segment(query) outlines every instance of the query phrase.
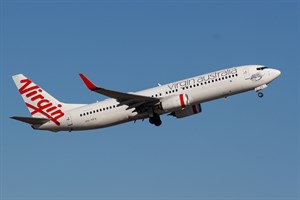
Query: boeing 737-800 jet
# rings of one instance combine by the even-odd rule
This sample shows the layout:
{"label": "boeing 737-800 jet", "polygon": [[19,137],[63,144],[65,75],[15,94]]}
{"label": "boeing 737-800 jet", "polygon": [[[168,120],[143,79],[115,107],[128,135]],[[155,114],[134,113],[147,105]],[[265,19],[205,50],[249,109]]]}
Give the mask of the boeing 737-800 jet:
{"label": "boeing 737-800 jet", "polygon": [[133,93],[125,93],[102,88],[95,85],[81,73],[80,76],[87,88],[94,92],[110,97],[103,101],[91,104],[67,104],[59,101],[29,79],[21,74],[13,76],[13,79],[32,116],[33,117],[23,117],[15,116],[11,118],[30,124],[33,129],[55,131],[71,131],[95,129],[107,127],[131,121],[149,118],[149,122],[157,126],[161,125],[160,115],[168,114],[177,118],[181,118],[193,115],[201,112],[201,104],[210,101],[253,90],[256,91],[259,97],[263,97],[261,90],[265,89],[269,83],[276,79],[282,73],[278,70],[259,65],[245,65],[226,69],[198,76],[137,92]]}

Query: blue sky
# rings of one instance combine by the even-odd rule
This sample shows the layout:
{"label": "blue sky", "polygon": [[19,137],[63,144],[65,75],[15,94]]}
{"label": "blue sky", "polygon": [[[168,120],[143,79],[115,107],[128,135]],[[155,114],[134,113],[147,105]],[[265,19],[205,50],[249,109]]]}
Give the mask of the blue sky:
{"label": "blue sky", "polygon": [[[300,148],[299,105],[300,5],[299,1],[284,0],[272,1],[85,1],[78,0],[50,1],[28,1],[2,0],[0,14],[1,35],[0,40],[1,98],[1,181],[0,200],[66,200],[127,199],[192,200],[196,199],[215,200],[243,199],[248,200],[298,200],[300,196]],[[265,97],[259,100],[255,91],[203,104],[201,114],[179,120],[166,116],[162,117],[163,125],[158,128],[146,122],[129,123],[109,128],[90,131],[54,134],[50,132],[35,131],[25,124],[9,119],[13,115],[30,116],[11,78],[13,74],[23,73],[61,101],[75,103],[91,103],[106,98],[86,90],[77,73],[84,73],[97,84],[110,89],[131,92],[224,68],[245,64],[260,64],[279,69],[283,74],[264,91]]]}

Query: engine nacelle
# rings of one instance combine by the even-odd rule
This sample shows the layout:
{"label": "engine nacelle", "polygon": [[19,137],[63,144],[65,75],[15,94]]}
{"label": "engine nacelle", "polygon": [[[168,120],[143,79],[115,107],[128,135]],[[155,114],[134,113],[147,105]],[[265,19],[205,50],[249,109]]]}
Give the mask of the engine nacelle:
{"label": "engine nacelle", "polygon": [[186,107],[185,109],[176,111],[171,113],[171,115],[175,116],[177,118],[181,118],[189,116],[200,113],[202,110],[201,105],[199,104],[194,104],[196,105],[191,105]]}
{"label": "engine nacelle", "polygon": [[175,111],[180,109],[184,109],[188,106],[190,105],[190,104],[189,100],[188,95],[184,94],[179,94],[181,95],[176,95],[163,98],[161,102],[161,106],[163,111],[170,112]]}

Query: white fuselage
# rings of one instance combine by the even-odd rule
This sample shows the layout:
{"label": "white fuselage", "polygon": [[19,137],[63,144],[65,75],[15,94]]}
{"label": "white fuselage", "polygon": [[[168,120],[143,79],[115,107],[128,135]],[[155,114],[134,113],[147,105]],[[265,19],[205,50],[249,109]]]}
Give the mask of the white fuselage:
{"label": "white fuselage", "polygon": [[[260,90],[260,86],[264,87],[280,75],[279,70],[267,68],[262,70],[258,70],[265,66],[257,65],[247,65],[245,66],[235,67],[194,77],[145,90],[134,93],[132,93],[144,96],[159,98],[162,102],[169,97],[175,95],[186,94],[189,98],[190,104],[198,104],[244,92],[255,89]],[[60,127],[50,121],[40,126],[33,127],[36,129],[58,131],[64,131],[83,130],[101,128],[111,126],[130,121],[147,118],[149,117],[149,113],[147,112],[140,113],[135,111],[135,108],[130,108],[126,105],[119,105],[119,102],[115,99],[107,99],[103,101],[79,107],[68,111],[61,120]],[[163,114],[170,113],[170,110],[164,110],[158,104],[154,109],[154,112],[160,115]]]}

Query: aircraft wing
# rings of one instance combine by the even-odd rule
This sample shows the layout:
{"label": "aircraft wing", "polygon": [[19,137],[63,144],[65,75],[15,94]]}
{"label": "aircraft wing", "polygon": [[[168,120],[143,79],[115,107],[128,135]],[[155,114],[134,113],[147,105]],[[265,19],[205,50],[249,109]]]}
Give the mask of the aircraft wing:
{"label": "aircraft wing", "polygon": [[98,87],[95,85],[87,78],[82,74],[79,74],[81,78],[89,90],[96,92],[105,96],[116,99],[120,104],[118,105],[127,105],[130,107],[127,109],[134,108],[141,108],[147,106],[152,106],[160,101],[158,98],[149,97],[135,94],[125,93],[112,90],[109,90],[104,88]]}

